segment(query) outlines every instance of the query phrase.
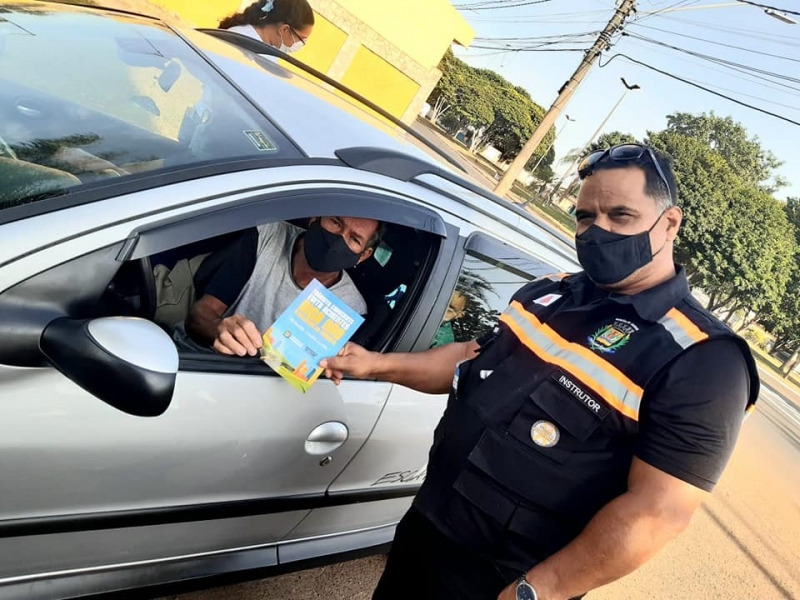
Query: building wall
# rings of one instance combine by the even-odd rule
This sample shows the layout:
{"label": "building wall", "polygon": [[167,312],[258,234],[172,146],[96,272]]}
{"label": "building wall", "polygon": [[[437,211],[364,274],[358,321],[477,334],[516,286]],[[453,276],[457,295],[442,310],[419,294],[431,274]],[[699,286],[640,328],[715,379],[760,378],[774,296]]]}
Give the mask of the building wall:
{"label": "building wall", "polygon": [[[441,76],[437,65],[453,41],[467,47],[474,37],[474,31],[453,7],[449,0],[309,0],[316,14],[315,30],[305,47],[294,55],[300,60],[346,85],[405,122],[414,120]],[[215,27],[223,16],[238,11],[243,0],[212,0],[208,2],[193,2],[189,0],[153,0],[197,27]]]}

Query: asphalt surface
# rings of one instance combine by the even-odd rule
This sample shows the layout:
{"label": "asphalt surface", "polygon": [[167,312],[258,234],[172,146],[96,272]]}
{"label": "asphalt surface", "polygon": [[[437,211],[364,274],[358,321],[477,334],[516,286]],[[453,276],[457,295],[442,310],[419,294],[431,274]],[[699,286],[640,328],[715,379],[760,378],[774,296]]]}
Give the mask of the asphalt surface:
{"label": "asphalt surface", "polygon": [[[758,410],[745,423],[737,449],[717,489],[696,516],[687,531],[639,571],[611,585],[591,593],[586,600],[795,600],[800,599],[800,451],[800,410],[766,386],[762,392]],[[173,597],[168,600],[291,600],[295,599],[362,600],[369,599],[384,565],[383,556],[359,560],[260,581]]]}

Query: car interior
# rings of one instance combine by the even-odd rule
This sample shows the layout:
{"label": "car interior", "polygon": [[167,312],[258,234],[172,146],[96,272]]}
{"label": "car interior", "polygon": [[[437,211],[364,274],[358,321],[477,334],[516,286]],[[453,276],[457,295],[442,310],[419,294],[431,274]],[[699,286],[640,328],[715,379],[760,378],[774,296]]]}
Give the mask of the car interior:
{"label": "car interior", "polygon": [[[214,111],[199,104],[185,108],[176,140],[91,108],[0,77],[0,208],[36,200],[78,185],[217,158],[253,155],[258,152],[250,138],[242,133],[253,129],[273,147],[267,154],[280,153],[274,132],[266,133],[264,122],[250,126],[237,107],[220,94]],[[159,111],[153,99],[144,95],[130,97],[127,113]]]}
{"label": "car interior", "polygon": [[[380,248],[371,258],[347,271],[367,303],[368,311],[364,322],[351,340],[370,349],[382,349],[401,325],[407,307],[413,305],[413,299],[422,288],[438,251],[439,238],[432,234],[402,225],[388,223]],[[101,299],[98,311],[101,316],[136,316],[155,321],[168,333],[172,334],[173,328],[154,319],[156,308],[156,286],[153,267],[160,264],[170,268],[182,259],[208,254],[194,276],[195,300],[200,298],[218,269],[230,255],[234,242],[245,230],[240,230],[189,244],[156,255],[124,262]],[[309,218],[287,220],[291,224],[306,229]]]}

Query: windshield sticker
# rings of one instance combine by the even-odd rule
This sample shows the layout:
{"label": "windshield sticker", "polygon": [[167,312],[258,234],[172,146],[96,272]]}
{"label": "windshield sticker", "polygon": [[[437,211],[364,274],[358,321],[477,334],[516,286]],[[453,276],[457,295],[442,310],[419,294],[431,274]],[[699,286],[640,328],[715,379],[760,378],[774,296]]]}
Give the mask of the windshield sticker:
{"label": "windshield sticker", "polygon": [[243,132],[248,138],[257,150],[261,152],[272,152],[277,151],[277,147],[273,141],[264,133],[258,130],[244,130]]}

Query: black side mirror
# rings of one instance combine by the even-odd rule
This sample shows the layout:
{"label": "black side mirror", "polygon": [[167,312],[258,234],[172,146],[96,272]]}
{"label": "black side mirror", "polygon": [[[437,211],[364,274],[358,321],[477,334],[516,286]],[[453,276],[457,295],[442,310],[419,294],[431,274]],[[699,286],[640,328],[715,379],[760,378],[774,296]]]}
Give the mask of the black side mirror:
{"label": "black side mirror", "polygon": [[53,366],[82,388],[113,407],[135,416],[157,416],[165,412],[171,403],[178,367],[178,355],[175,345],[166,333],[152,322],[140,318],[118,317],[79,320],[61,317],[48,324],[40,337],[40,349]]}

